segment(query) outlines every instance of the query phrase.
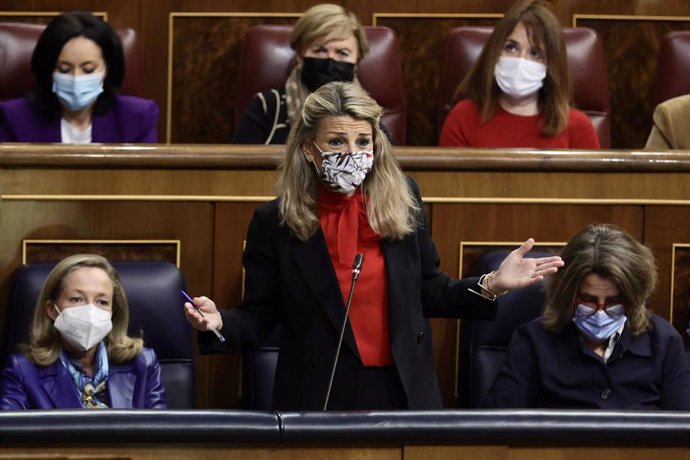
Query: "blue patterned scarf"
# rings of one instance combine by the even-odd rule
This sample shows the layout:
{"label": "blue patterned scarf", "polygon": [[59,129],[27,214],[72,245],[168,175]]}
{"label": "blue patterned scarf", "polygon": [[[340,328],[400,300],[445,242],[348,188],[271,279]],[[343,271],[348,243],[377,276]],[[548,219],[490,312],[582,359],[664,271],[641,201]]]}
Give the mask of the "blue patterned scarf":
{"label": "blue patterned scarf", "polygon": [[103,342],[100,342],[96,351],[95,360],[96,365],[93,378],[85,374],[78,359],[71,359],[64,349],[60,349],[60,360],[69,373],[79,393],[82,406],[86,408],[108,408],[106,385],[109,370],[109,366],[106,348]]}

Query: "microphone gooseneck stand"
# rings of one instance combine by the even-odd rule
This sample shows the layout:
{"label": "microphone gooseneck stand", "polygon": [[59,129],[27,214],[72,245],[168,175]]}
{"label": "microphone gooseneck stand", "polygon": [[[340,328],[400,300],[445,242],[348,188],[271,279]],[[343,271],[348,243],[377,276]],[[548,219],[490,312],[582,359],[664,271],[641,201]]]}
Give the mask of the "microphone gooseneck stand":
{"label": "microphone gooseneck stand", "polygon": [[325,412],[327,409],[328,403],[336,369],[344,333],[346,327],[351,303],[356,282],[359,276],[363,262],[363,254],[357,253],[353,262],[352,275],[352,281],[346,305],[346,309],[338,341],[334,360],[325,398],[323,409]]}

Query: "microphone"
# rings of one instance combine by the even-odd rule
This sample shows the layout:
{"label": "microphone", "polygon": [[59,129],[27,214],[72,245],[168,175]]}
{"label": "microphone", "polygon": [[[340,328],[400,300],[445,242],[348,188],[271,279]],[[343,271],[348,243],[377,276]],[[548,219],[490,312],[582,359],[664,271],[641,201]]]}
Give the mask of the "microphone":
{"label": "microphone", "polygon": [[352,281],[346,305],[345,314],[340,332],[335,355],[324,404],[323,409],[326,412],[328,404],[331,390],[333,382],[343,338],[346,325],[356,282],[358,280],[363,262],[364,257],[362,253],[356,253],[352,269]]}

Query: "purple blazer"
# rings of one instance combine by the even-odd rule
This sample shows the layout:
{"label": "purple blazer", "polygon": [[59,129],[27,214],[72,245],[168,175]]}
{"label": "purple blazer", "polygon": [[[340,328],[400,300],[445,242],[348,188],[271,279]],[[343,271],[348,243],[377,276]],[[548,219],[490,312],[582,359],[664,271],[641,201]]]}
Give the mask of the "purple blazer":
{"label": "purple blazer", "polygon": [[[112,109],[104,114],[93,117],[92,136],[92,143],[157,143],[157,125],[159,110],[155,102],[151,100],[130,96],[117,95]],[[0,102],[0,142],[20,142],[61,143],[60,119],[46,120],[40,115],[34,102],[27,97]]]}
{"label": "purple blazer", "polygon": [[[38,366],[32,363],[21,352],[10,356],[8,364],[1,374],[0,389],[0,410],[82,408],[80,397],[71,376],[59,360],[47,367]],[[145,409],[154,408],[163,409],[167,407],[164,390],[160,377],[160,365],[153,350],[145,347],[140,354],[131,362],[120,365],[110,364],[107,387],[110,408],[126,408]]]}

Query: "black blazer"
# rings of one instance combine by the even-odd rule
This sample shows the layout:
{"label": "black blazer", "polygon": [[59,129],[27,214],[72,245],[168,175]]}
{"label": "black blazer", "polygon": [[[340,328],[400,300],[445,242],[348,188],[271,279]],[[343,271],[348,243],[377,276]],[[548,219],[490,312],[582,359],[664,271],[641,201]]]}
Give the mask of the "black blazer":
{"label": "black blazer", "polygon": [[[223,321],[222,332],[228,340],[223,345],[209,332],[199,333],[199,342],[202,352],[243,351],[261,346],[265,338],[278,323],[282,324],[281,339],[274,391],[274,407],[280,410],[322,410],[345,307],[343,298],[321,228],[305,243],[293,237],[287,228],[280,225],[277,199],[256,209],[249,227],[243,261],[246,272],[245,296],[239,308],[221,310]],[[496,305],[468,291],[468,287],[476,286],[477,278],[457,280],[438,270],[439,261],[423,215],[417,230],[401,240],[382,240],[388,285],[391,350],[407,399],[409,409],[437,409],[443,406],[434,366],[431,336],[424,334],[426,317],[470,317],[491,319],[495,316]],[[354,398],[362,367],[352,330],[348,324],[345,334],[329,403],[330,410],[354,408]],[[416,184],[410,179],[409,183],[422,206]]]}

